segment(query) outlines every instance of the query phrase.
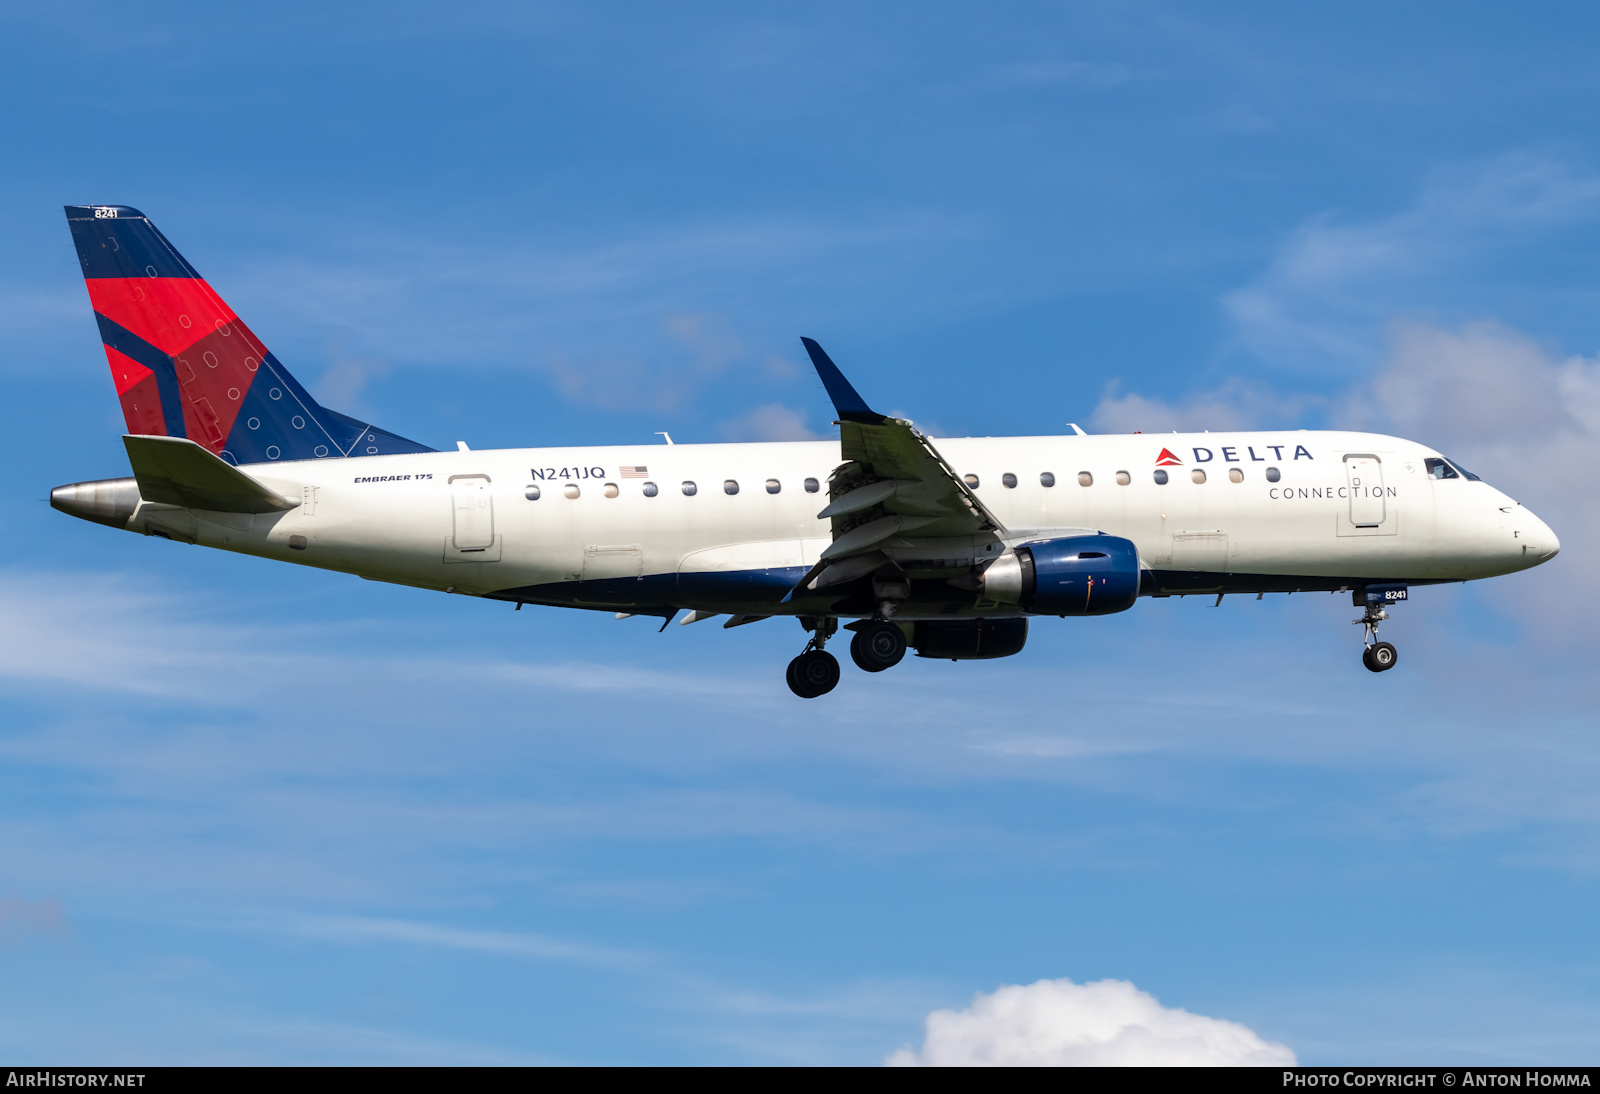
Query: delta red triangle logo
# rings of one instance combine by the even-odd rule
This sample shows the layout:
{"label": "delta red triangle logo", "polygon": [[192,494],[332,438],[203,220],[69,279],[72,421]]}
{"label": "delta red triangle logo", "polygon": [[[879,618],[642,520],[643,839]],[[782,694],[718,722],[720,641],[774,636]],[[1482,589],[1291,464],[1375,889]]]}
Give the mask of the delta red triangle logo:
{"label": "delta red triangle logo", "polygon": [[1168,466],[1181,465],[1183,461],[1180,459],[1168,449],[1163,447],[1156,461],[1156,466]]}

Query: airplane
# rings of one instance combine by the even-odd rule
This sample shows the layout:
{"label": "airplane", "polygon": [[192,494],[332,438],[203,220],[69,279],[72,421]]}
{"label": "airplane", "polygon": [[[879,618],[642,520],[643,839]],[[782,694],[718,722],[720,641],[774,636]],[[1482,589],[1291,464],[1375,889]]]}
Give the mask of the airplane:
{"label": "airplane", "polygon": [[645,445],[440,451],[320,405],[142,213],[124,205],[64,207],[125,419],[132,476],[57,486],[50,496],[54,509],[113,528],[431,590],[514,603],[596,610],[689,623],[724,617],[724,629],[782,616],[797,619],[808,637],[786,672],[794,695],[815,699],[837,686],[841,666],[825,647],[845,623],[853,662],[869,673],[893,668],[912,649],[922,658],[993,659],[1020,653],[1032,618],[1101,616],[1127,610],[1143,597],[1348,591],[1363,625],[1363,664],[1374,673],[1394,668],[1398,651],[1377,630],[1411,588],[1525,571],[1556,556],[1559,540],[1539,517],[1441,453],[1409,440],[1369,433],[1307,430],[1109,435],[937,439],[871,408],[814,339],[801,341],[837,413],[837,441]]}

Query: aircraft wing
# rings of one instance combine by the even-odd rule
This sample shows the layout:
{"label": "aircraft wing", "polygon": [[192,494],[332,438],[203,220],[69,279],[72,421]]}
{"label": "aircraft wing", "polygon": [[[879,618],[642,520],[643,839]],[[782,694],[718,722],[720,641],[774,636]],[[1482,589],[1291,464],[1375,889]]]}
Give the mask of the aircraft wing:
{"label": "aircraft wing", "polygon": [[829,480],[830,504],[817,515],[832,520],[833,542],[797,589],[819,589],[863,577],[888,560],[884,550],[898,546],[902,550],[941,541],[956,555],[972,559],[974,543],[1004,539],[1005,529],[924,435],[907,420],[888,417],[871,410],[816,341],[801,339],[839,415],[843,462]]}

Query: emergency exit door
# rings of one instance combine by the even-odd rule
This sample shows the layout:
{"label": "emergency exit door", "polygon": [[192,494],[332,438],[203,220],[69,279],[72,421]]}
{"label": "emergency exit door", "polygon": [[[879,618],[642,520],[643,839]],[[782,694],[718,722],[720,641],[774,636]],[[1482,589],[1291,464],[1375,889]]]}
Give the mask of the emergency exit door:
{"label": "emergency exit door", "polygon": [[458,551],[484,551],[494,544],[492,497],[489,487],[489,479],[485,476],[460,476],[452,479],[450,483],[454,510],[454,518],[452,546]]}

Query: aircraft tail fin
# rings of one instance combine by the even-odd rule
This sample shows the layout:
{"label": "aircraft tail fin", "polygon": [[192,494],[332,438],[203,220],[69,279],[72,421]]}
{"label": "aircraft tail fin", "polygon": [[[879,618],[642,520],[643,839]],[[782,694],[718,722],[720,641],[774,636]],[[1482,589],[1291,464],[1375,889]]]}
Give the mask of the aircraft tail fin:
{"label": "aircraft tail fin", "polygon": [[185,437],[230,464],[433,451],[426,446],[320,406],[142,212],[127,206],[65,206],[65,211],[130,435]]}

